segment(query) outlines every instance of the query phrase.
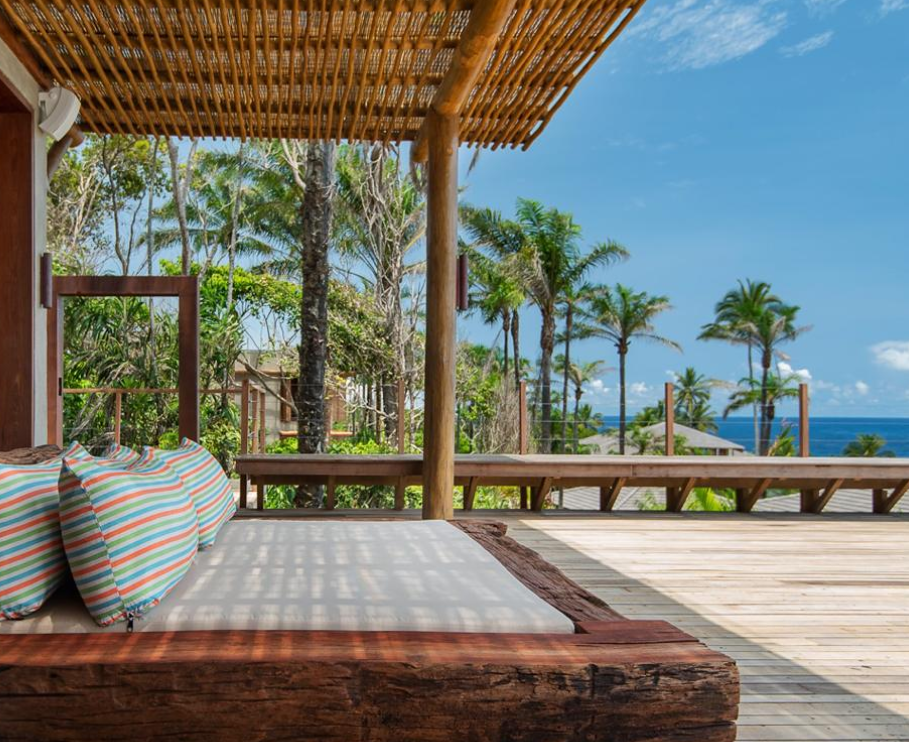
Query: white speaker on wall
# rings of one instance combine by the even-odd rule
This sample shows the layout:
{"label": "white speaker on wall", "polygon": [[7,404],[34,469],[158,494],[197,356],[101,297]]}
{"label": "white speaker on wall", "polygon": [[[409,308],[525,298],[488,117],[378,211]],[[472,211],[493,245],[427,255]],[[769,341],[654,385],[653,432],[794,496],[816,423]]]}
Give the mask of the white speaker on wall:
{"label": "white speaker on wall", "polygon": [[82,105],[79,99],[72,91],[56,86],[47,91],[39,94],[40,113],[39,118],[39,128],[55,140],[61,139],[75,123]]}

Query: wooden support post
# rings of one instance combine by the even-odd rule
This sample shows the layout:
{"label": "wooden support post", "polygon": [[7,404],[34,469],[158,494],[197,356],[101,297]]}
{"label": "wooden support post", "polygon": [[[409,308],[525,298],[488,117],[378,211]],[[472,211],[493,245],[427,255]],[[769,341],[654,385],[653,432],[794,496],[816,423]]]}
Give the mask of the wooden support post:
{"label": "wooden support post", "polygon": [[199,441],[200,431],[200,403],[199,370],[200,366],[199,343],[200,322],[199,315],[199,288],[198,277],[185,277],[179,296],[178,317],[179,352],[178,388],[179,424],[180,436],[195,441]]}
{"label": "wooden support post", "polygon": [[122,392],[116,391],[114,394],[114,442],[119,445],[121,441],[122,403]]}
{"label": "wooden support post", "polygon": [[395,486],[394,505],[395,510],[400,511],[405,508],[405,503],[406,487],[404,478],[399,478],[396,482]]}
{"label": "wooden support post", "polygon": [[665,385],[664,404],[665,408],[665,456],[673,456],[675,451],[674,443],[675,429],[674,424],[675,420],[674,405],[674,389],[673,384],[667,382]]}
{"label": "wooden support post", "polygon": [[406,433],[406,396],[405,383],[404,379],[399,379],[397,383],[397,442],[399,454],[404,454],[406,450],[405,431]]}
{"label": "wooden support post", "polygon": [[667,488],[666,507],[667,512],[681,512],[696,482],[695,478],[689,478],[681,487]]}
{"label": "wooden support post", "polygon": [[[248,377],[241,382],[240,419],[240,455],[249,453],[249,445],[250,383]],[[247,498],[248,494],[248,477],[242,473],[240,476],[240,508],[248,508]]]}
{"label": "wooden support post", "polygon": [[266,486],[263,480],[259,479],[255,479],[256,497],[256,509],[262,512],[265,508],[265,504]]}
{"label": "wooden support post", "polygon": [[552,479],[548,477],[544,477],[541,481],[538,487],[533,490],[532,509],[537,512],[542,511],[547,497],[549,494],[551,489]]}
{"label": "wooden support post", "polygon": [[771,479],[763,479],[754,486],[751,490],[745,489],[736,489],[736,511],[746,513],[751,512],[754,507],[767,490],[772,481]]}
{"label": "wooden support post", "polygon": [[[34,183],[34,161],[35,123],[33,114],[9,89],[9,102],[0,115],[0,256],[2,263],[0,270],[0,354],[4,367],[0,375],[0,451],[35,445],[35,400],[41,393],[35,386],[35,342],[37,270],[34,230],[36,226]],[[0,76],[0,97],[8,91]]]}
{"label": "wooden support post", "polygon": [[844,479],[838,479],[829,481],[826,487],[815,499],[812,506],[812,512],[817,514],[821,513],[830,501],[835,493],[839,490],[843,483]]}
{"label": "wooden support post", "polygon": [[887,491],[879,489],[874,491],[873,500],[873,512],[876,514],[887,514],[891,512],[899,502],[909,491],[909,480],[905,480],[899,485],[888,495]]}
{"label": "wooden support post", "polygon": [[529,439],[528,409],[527,406],[527,386],[526,381],[521,381],[518,388],[519,398],[519,454],[523,455],[528,453]]}
{"label": "wooden support post", "polygon": [[251,411],[252,427],[251,453],[258,453],[258,428],[259,424],[258,411],[258,407],[259,397],[258,390],[253,390],[252,395],[252,407]]}
{"label": "wooden support post", "polygon": [[600,487],[600,512],[609,512],[613,511],[617,500],[626,482],[626,478],[616,478],[610,485]]}
{"label": "wooden support post", "polygon": [[471,477],[464,486],[463,491],[463,508],[465,511],[469,511],[473,510],[476,492],[477,491],[479,479],[476,477]]}
{"label": "wooden support post", "polygon": [[805,513],[812,513],[814,505],[818,495],[818,490],[812,489],[802,489],[800,492],[800,512]]}
{"label": "wooden support post", "polygon": [[334,510],[336,505],[336,478],[330,475],[327,480],[325,504],[325,510]]}
{"label": "wooden support post", "polygon": [[520,497],[520,501],[519,506],[521,510],[525,510],[529,508],[530,496],[530,488],[525,486],[519,487]]}
{"label": "wooden support post", "polygon": [[810,456],[809,406],[809,389],[807,383],[800,383],[799,388],[799,457],[806,457]]}
{"label": "wooden support post", "polygon": [[267,430],[266,423],[266,406],[267,396],[264,390],[260,392],[259,417],[259,449],[260,453],[265,453],[267,448],[266,441]]}
{"label": "wooden support post", "polygon": [[453,513],[454,467],[456,315],[455,296],[457,263],[458,183],[457,175],[459,136],[459,115],[441,115],[432,108],[426,118],[428,147],[427,227],[425,393],[423,500],[423,519],[452,519]]}

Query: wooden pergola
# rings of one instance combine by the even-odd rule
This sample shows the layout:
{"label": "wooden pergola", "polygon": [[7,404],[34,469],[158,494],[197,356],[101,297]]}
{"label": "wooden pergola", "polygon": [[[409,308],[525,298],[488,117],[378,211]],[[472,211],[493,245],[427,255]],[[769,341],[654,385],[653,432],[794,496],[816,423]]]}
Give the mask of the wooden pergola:
{"label": "wooden pergola", "polygon": [[641,8],[646,0],[252,0],[80,0],[0,0],[0,37],[41,84],[57,83],[74,91],[82,100],[82,129],[103,134],[413,142],[412,159],[428,165],[426,409],[424,492],[424,517],[451,518],[454,480],[454,363],[456,331],[457,154],[460,143],[481,147],[530,147],[579,82]]}

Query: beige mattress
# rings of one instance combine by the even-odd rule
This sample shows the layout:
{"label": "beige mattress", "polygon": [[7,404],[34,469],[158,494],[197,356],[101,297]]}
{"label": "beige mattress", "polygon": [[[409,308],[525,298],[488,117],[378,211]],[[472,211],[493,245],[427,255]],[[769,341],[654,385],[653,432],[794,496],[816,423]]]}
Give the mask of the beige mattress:
{"label": "beige mattress", "polygon": [[[210,630],[306,630],[573,633],[573,622],[521,584],[489,553],[460,530],[444,522],[240,520],[226,524],[213,548],[200,553],[191,571],[166,599],[135,625],[135,631]],[[124,623],[103,630],[93,622],[77,594],[65,590],[34,615],[20,621],[0,621],[0,634],[72,633],[125,631]]]}

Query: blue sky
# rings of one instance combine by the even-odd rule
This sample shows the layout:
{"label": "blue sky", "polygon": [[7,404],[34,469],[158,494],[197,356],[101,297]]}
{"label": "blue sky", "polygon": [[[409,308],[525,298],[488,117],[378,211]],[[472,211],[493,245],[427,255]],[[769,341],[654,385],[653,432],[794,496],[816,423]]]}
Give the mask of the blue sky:
{"label": "blue sky", "polygon": [[[655,401],[668,374],[690,364],[711,377],[734,381],[747,373],[743,350],[695,340],[700,326],[711,318],[713,305],[740,277],[767,280],[786,301],[802,306],[801,319],[814,328],[787,349],[792,367],[811,379],[814,414],[869,416],[909,415],[909,0],[650,0],[623,36],[602,58],[529,151],[483,152],[478,167],[467,177],[468,152],[463,155],[464,200],[512,213],[516,197],[528,197],[573,213],[589,243],[609,238],[622,242],[632,253],[631,261],[594,277],[669,296],[675,308],[659,322],[659,331],[683,344],[684,354],[646,345],[632,346],[629,365],[634,407]],[[605,413],[616,409],[615,374],[607,374],[590,390],[590,400]],[[615,361],[613,348],[590,340],[576,348],[583,359]],[[462,320],[460,336],[491,343],[496,334],[475,320]],[[539,348],[536,310],[528,309],[523,342],[525,351]]]}

